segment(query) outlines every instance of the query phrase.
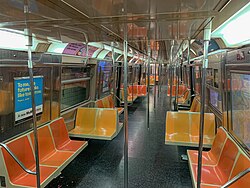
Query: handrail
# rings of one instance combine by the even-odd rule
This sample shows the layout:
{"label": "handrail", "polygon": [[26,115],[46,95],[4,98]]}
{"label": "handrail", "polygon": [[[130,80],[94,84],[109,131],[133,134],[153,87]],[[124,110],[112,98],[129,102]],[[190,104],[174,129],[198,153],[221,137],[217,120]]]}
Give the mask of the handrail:
{"label": "handrail", "polygon": [[112,92],[111,91],[111,95],[114,95],[117,100],[119,100],[120,104],[122,102],[121,99]]}
{"label": "handrail", "polygon": [[221,188],[227,188],[228,187],[237,181],[248,173],[250,172],[250,168],[248,168],[238,174],[233,178],[223,185]]}
{"label": "handrail", "polygon": [[23,170],[29,174],[36,175],[37,173],[38,172],[34,172],[26,168],[24,165],[16,156],[9,148],[6,144],[0,143],[0,147],[1,145],[11,156],[18,164]]}

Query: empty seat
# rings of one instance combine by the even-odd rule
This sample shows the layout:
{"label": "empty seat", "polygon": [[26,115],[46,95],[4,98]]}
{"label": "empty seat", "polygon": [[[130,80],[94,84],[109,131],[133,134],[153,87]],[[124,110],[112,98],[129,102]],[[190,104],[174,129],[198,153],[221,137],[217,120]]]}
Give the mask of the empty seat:
{"label": "empty seat", "polygon": [[178,105],[179,103],[183,104],[187,104],[190,99],[190,90],[186,90],[183,94],[182,96],[178,97],[177,102],[178,100]]}
{"label": "empty seat", "polygon": [[[185,85],[178,85],[178,96],[179,96],[183,95],[186,90],[187,90],[187,86]],[[176,85],[172,85],[172,96],[176,96],[176,88],[177,86]],[[170,86],[168,86],[168,91],[167,95],[170,96]]]}
{"label": "empty seat", "polygon": [[[13,158],[9,155],[4,148],[1,148],[1,149],[3,156],[5,166],[0,168],[2,172],[4,167],[6,167],[7,172],[6,177],[5,175],[7,182],[6,180],[7,187],[36,187],[36,175],[29,174],[25,172]],[[23,136],[13,140],[6,144],[9,148],[19,160],[23,163],[25,167],[32,171],[36,171],[35,166],[35,159],[32,148],[29,141],[27,136]],[[55,167],[44,166],[40,166],[40,177],[41,185],[43,185],[43,187],[59,174],[60,173],[56,172],[57,168]],[[9,183],[10,181],[13,185],[8,185]]]}
{"label": "empty seat", "polygon": [[[250,168],[250,160],[246,156],[241,153],[239,156],[231,174],[230,180],[231,179],[233,178],[241,172],[247,169],[248,168]],[[240,179],[231,185],[230,188],[246,188],[250,186],[250,174],[248,173]]]}
{"label": "empty seat", "polygon": [[[199,124],[200,115],[199,113],[187,112],[167,112],[166,121],[166,126],[165,143],[168,144],[176,145],[193,146],[198,146],[199,138],[199,128],[200,122]],[[208,146],[207,147],[211,146],[214,138],[215,132],[215,125],[214,114],[210,113],[205,113],[204,116],[204,141],[203,139],[204,146]]]}
{"label": "empty seat", "polygon": [[109,137],[112,138],[114,134],[115,135],[117,128],[117,122],[116,113],[117,113],[115,110],[99,109],[97,114],[96,121],[95,130],[90,134],[98,136],[100,138],[107,138]]}
{"label": "empty seat", "polygon": [[104,106],[102,100],[97,100],[95,103],[98,108],[103,108]]}
{"label": "empty seat", "polygon": [[[207,184],[224,185],[229,179],[229,177],[238,153],[238,149],[236,145],[229,139],[227,139],[220,158],[217,165],[203,165],[201,175],[202,173],[201,182],[202,183]],[[198,165],[196,164],[192,164],[191,167],[193,174],[193,178],[197,183],[197,171]]]}
{"label": "empty seat", "polygon": [[87,135],[94,131],[95,127],[96,116],[98,111],[98,108],[78,108],[75,122],[75,128],[69,132],[69,135],[73,137],[84,137],[81,135]]}
{"label": "empty seat", "polygon": [[75,128],[69,132],[69,135],[73,137],[88,138],[111,140],[119,133],[121,129],[123,124],[118,123],[118,114],[117,110],[113,109],[101,108],[78,108],[77,112]]}
{"label": "empty seat", "polygon": [[[203,151],[202,156],[202,160],[203,164],[208,165],[213,165],[217,164],[221,153],[227,138],[227,134],[226,134],[225,130],[221,129],[218,129],[218,131],[214,140],[211,150],[207,152],[205,151]],[[190,163],[198,163],[198,151],[196,150],[188,150],[187,152]]]}
{"label": "empty seat", "polygon": [[109,95],[105,97],[96,101],[95,104],[96,107],[101,108],[114,108],[118,110],[118,111],[119,116],[122,112],[123,114],[124,108],[120,107],[115,107],[115,105],[112,95]]}
{"label": "empty seat", "polygon": [[193,101],[190,109],[190,112],[200,112],[200,105],[201,107],[200,98],[197,96],[196,96]]}
{"label": "empty seat", "polygon": [[[133,102],[137,99],[137,95],[134,95],[133,93],[133,95],[129,93],[129,88],[128,90],[128,94],[127,99],[128,103],[132,103]],[[122,87],[120,91],[122,91],[120,93],[122,102],[124,102],[124,90]]]}
{"label": "empty seat", "polygon": [[60,119],[57,119],[52,122],[51,122],[50,126],[54,140],[56,148],[56,149],[61,150],[79,152],[81,151],[87,146],[88,142],[86,141],[76,141],[69,139],[68,131],[67,131],[65,123],[63,118],[58,118]]}
{"label": "empty seat", "polygon": [[[223,128],[219,128],[214,142],[212,148],[209,152],[203,152],[203,156],[201,171],[201,187],[206,188],[220,187],[225,184],[241,172],[249,168],[250,168],[250,162],[249,157],[246,156],[242,150],[231,137]],[[192,177],[194,187],[196,187],[197,181],[197,171],[198,165],[197,154],[197,150],[195,156],[193,151],[188,150],[189,165]],[[232,188],[248,188],[250,184],[250,174],[247,174],[241,178],[228,187]]]}
{"label": "empty seat", "polygon": [[189,106],[183,105],[179,104],[181,105],[178,105],[178,111],[183,111],[196,112],[200,112],[200,108],[201,104],[200,102],[200,98],[201,97],[198,96],[194,97],[194,98],[190,107],[190,108],[189,110]]}
{"label": "empty seat", "polygon": [[138,89],[137,95],[140,97],[147,96],[147,86],[145,85],[137,85],[137,91]]}
{"label": "empty seat", "polygon": [[[38,132],[38,137],[39,153],[40,163],[43,165],[53,166],[57,167],[61,167],[66,164],[67,164],[71,157],[73,157],[74,152],[68,151],[58,151],[55,147],[52,136],[51,134],[48,126],[44,126],[44,127],[39,128],[37,134]],[[33,131],[30,135],[33,144],[34,146],[34,136]]]}

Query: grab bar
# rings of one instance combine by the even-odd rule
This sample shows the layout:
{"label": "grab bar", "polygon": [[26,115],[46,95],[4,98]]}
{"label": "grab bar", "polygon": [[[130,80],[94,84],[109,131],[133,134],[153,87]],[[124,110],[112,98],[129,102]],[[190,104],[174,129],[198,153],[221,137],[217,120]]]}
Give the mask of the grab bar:
{"label": "grab bar", "polygon": [[30,170],[25,167],[24,165],[15,155],[8,147],[6,144],[0,143],[0,147],[1,145],[11,156],[18,164],[23,170],[29,174],[36,175],[37,173]]}
{"label": "grab bar", "polygon": [[222,188],[226,188],[234,183],[244,176],[248,173],[250,172],[250,168],[248,168],[238,174],[233,178],[221,187]]}

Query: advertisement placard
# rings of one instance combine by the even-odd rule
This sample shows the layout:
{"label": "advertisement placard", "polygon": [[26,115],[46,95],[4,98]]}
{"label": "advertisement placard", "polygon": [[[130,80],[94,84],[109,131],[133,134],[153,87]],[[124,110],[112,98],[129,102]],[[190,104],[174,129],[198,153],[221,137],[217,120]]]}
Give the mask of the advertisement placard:
{"label": "advertisement placard", "polygon": [[[15,116],[15,121],[18,121],[32,116],[32,102],[31,97],[30,78],[28,77],[22,77],[20,78],[14,78],[14,96]],[[35,76],[34,79],[34,86],[35,98],[36,114],[41,113],[42,113],[43,107],[43,76]]]}

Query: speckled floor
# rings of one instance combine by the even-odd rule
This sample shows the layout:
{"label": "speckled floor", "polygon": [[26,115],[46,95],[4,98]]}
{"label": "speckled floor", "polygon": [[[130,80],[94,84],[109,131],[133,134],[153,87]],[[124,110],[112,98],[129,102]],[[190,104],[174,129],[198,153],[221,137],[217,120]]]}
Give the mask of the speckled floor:
{"label": "speckled floor", "polygon": [[[192,187],[190,175],[187,161],[183,161],[179,158],[181,154],[185,154],[187,148],[183,147],[164,145],[165,118],[167,109],[166,108],[168,100],[162,93],[156,105],[156,109],[153,108],[153,96],[151,96],[150,115],[150,130],[148,131],[146,124],[146,98],[138,100],[129,109],[129,188],[187,188]],[[85,188],[122,188],[124,180],[123,174],[124,162],[123,157],[124,133],[123,128],[120,133],[115,139],[111,141],[89,140],[89,146],[82,152],[63,170],[61,175],[50,183],[47,187],[52,188],[70,187]]]}

